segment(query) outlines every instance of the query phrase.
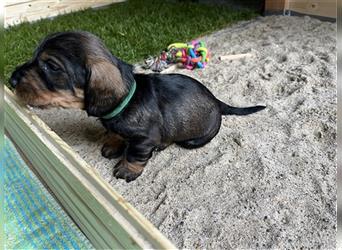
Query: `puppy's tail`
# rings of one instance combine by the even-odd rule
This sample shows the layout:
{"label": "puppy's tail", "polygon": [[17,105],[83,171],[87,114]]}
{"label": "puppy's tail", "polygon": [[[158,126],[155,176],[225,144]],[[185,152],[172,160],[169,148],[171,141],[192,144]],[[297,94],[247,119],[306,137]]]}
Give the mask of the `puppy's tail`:
{"label": "puppy's tail", "polygon": [[222,115],[239,115],[241,116],[251,114],[262,110],[266,108],[266,106],[258,105],[259,106],[247,107],[242,108],[234,107],[230,106],[218,100],[220,107]]}

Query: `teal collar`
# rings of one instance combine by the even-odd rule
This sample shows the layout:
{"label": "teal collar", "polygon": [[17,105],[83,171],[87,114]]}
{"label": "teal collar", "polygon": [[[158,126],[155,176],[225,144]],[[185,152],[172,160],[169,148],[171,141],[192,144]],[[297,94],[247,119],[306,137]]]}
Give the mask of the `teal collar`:
{"label": "teal collar", "polygon": [[135,92],[136,88],[136,80],[135,82],[134,80],[133,85],[128,94],[125,98],[114,110],[107,114],[101,117],[101,118],[106,119],[110,119],[114,117],[124,110],[127,106],[132,97]]}

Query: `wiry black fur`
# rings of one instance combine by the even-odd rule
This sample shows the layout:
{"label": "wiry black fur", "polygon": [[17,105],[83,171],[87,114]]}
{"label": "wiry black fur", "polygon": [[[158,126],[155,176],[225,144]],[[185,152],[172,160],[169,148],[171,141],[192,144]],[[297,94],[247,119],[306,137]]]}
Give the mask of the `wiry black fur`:
{"label": "wiry black fur", "polygon": [[[185,148],[194,148],[202,146],[210,141],[218,132],[220,128],[222,115],[247,115],[262,110],[266,106],[259,106],[244,108],[232,107],[218,100],[206,87],[196,80],[187,76],[179,74],[133,74],[132,66],[114,57],[105,47],[100,40],[90,33],[82,32],[68,32],[51,35],[37,48],[36,56],[43,51],[56,54],[63,62],[66,69],[63,77],[68,78],[62,88],[71,88],[75,86],[83,88],[85,93],[85,108],[89,115],[100,117],[112,110],[125,96],[118,97],[113,94],[109,95],[108,105],[97,105],[97,100],[101,100],[101,93],[96,89],[89,89],[88,85],[92,68],[88,68],[85,61],[89,53],[100,54],[119,69],[127,94],[135,79],[137,85],[134,95],[126,108],[116,117],[109,119],[101,118],[101,122],[108,131],[120,135],[126,142],[115,152],[103,154],[110,158],[118,156],[123,151],[124,159],[131,163],[138,163],[144,166],[155,150],[161,150],[174,142]],[[138,177],[141,173],[133,173],[128,171],[122,171],[123,165],[116,166],[115,175],[119,178],[123,178],[130,181]],[[51,81],[46,80],[46,84],[51,85]],[[59,86],[51,86],[52,90]],[[112,152],[107,148],[106,152]]]}
{"label": "wiry black fur", "polygon": [[134,77],[137,83],[137,90],[131,101],[125,110],[117,116],[109,120],[101,119],[104,126],[109,130],[128,138],[129,144],[135,146],[129,147],[128,156],[135,160],[144,162],[150,158],[154,149],[162,149],[174,142],[183,147],[188,148],[194,148],[202,146],[207,143],[218,133],[221,123],[221,116],[229,114],[244,115],[250,114],[256,112],[265,108],[265,106],[258,106],[246,108],[238,108],[229,106],[218,100],[213,95],[206,87],[196,80],[187,76],[179,74],[135,74]]}

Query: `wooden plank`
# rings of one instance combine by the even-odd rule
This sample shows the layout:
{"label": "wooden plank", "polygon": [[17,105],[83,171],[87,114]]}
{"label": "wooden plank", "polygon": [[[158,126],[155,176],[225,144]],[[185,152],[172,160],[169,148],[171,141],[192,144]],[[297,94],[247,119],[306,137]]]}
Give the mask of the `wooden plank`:
{"label": "wooden plank", "polygon": [[253,56],[253,54],[249,53],[245,53],[243,54],[227,55],[225,55],[219,56],[219,60],[236,60],[246,58],[248,58]]}
{"label": "wooden plank", "polygon": [[338,17],[337,16],[337,13],[336,0],[288,0],[288,8],[289,10],[304,14],[319,16],[334,18]]}
{"label": "wooden plank", "polygon": [[17,103],[15,96],[5,87],[5,108],[6,122],[5,127],[6,131],[15,142],[28,160],[33,163],[36,172],[41,176],[45,183],[54,194],[65,209],[96,248],[116,248],[135,249],[140,248],[175,249],[171,242],[167,239],[145,218],[128,203],[82,159],[59,137],[52,131],[39,118]]}
{"label": "wooden plank", "polygon": [[25,3],[28,3],[33,1],[35,0],[5,0],[5,7],[9,6],[14,5]]}
{"label": "wooden plank", "polygon": [[5,3],[5,27],[12,25],[16,25],[23,22],[30,22],[44,18],[54,17],[60,14],[64,14],[88,8],[94,8],[111,4],[126,1],[124,0],[90,0],[86,1],[78,0],[12,0]]}
{"label": "wooden plank", "polygon": [[[121,245],[119,240],[116,238],[113,240],[110,232],[105,228],[98,232],[94,225],[101,222],[99,222],[98,218],[94,218],[88,209],[82,209],[82,207],[90,206],[85,203],[81,205],[79,203],[76,207],[75,200],[72,194],[68,193],[66,186],[70,185],[69,181],[75,181],[68,177],[64,179],[53,167],[48,170],[52,173],[50,174],[40,172],[38,173],[42,179],[51,182],[55,182],[55,188],[57,191],[56,196],[62,203],[63,207],[72,213],[72,217],[76,216],[75,223],[81,224],[85,229],[88,233],[86,234],[93,244],[95,246],[103,248],[110,248],[121,249],[128,246]],[[47,157],[42,157],[42,154],[37,153],[36,146],[33,141],[26,141],[20,142],[21,148],[25,147],[25,152],[35,156],[35,158],[31,160],[33,166],[51,166],[51,164],[54,164],[54,160],[47,159]],[[18,127],[16,127],[11,130],[20,138],[25,138],[25,131]],[[14,120],[10,113],[6,113],[7,117]],[[80,220],[78,216],[82,216],[84,219]],[[18,137],[14,140],[17,141]],[[13,139],[13,133],[11,137]],[[110,246],[109,242],[112,242]],[[85,198],[89,199],[88,197]]]}
{"label": "wooden plank", "polygon": [[[71,210],[69,205],[66,209],[61,203],[60,203],[58,198],[56,196],[50,189],[46,184],[44,180],[41,175],[40,176],[38,172],[36,172],[36,168],[34,166],[31,161],[28,160],[26,156],[21,149],[15,142],[13,138],[7,133],[6,132],[6,136],[11,140],[15,147],[18,152],[22,158],[28,166],[33,173],[38,177],[40,181],[43,185],[49,192],[62,208],[64,208],[64,210]],[[91,241],[91,242],[95,242],[97,243],[93,244],[95,245],[101,245],[101,242],[97,242],[96,242],[96,240],[97,239],[93,237]]]}
{"label": "wooden plank", "polygon": [[284,9],[285,4],[285,0],[265,0],[265,13],[276,13],[280,12],[282,13]]}

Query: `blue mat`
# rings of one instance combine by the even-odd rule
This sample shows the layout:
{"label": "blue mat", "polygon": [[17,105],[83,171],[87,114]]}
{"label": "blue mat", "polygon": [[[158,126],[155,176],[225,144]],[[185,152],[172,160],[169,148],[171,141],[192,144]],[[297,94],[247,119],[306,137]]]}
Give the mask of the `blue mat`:
{"label": "blue mat", "polygon": [[5,249],[93,249],[92,245],[75,224],[68,216],[29,168],[22,159],[9,139],[5,137],[4,158],[5,169],[4,174],[4,191],[5,196],[4,200],[5,226]]}

